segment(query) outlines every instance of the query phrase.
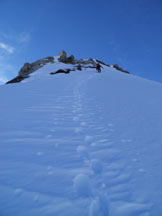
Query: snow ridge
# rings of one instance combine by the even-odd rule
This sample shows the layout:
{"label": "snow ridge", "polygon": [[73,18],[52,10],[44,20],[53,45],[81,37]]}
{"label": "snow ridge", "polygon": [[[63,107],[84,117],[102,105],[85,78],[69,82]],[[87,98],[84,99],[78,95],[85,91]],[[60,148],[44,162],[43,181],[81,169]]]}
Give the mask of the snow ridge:
{"label": "snow ridge", "polygon": [[[156,83],[147,81],[131,75],[121,73],[104,65],[101,73],[97,73],[95,68],[86,68],[67,75],[61,74],[54,76],[49,75],[53,70],[67,69],[67,65],[59,62],[54,64],[47,64],[21,83],[1,87],[0,91],[1,97],[5,92],[6,96],[0,105],[1,112],[0,121],[5,123],[0,128],[1,151],[0,156],[1,160],[0,167],[0,211],[2,215],[11,216],[15,215],[20,216],[42,216],[77,216],[160,216],[162,212],[160,203],[162,192],[161,177],[161,153],[160,155],[162,137],[160,131],[162,114],[161,113],[160,91],[162,87]],[[68,65],[68,69],[73,69],[74,65]],[[136,92],[137,85],[140,95]]]}

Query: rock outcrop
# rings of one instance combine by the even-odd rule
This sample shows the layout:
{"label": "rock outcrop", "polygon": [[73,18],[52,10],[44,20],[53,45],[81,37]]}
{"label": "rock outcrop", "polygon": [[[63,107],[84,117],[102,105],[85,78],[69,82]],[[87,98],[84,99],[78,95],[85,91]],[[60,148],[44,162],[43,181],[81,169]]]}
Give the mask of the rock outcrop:
{"label": "rock outcrop", "polygon": [[22,76],[26,76],[31,73],[37,70],[43,66],[48,63],[54,63],[54,57],[50,56],[39,60],[37,60],[37,61],[30,64],[31,63],[25,63],[24,65],[20,70],[18,74],[18,75],[24,77]]}
{"label": "rock outcrop", "polygon": [[74,64],[75,64],[75,59],[73,55],[69,56],[66,60],[65,63]]}
{"label": "rock outcrop", "polygon": [[111,67],[116,69],[117,70],[121,71],[122,72],[130,74],[131,73],[127,71],[120,67],[116,64],[112,64]]}
{"label": "rock outcrop", "polygon": [[20,82],[26,78],[30,77],[29,76],[29,74],[30,74],[42,67],[46,64],[49,63],[54,63],[54,57],[50,56],[45,58],[35,61],[37,62],[30,63],[26,62],[28,63],[25,63],[18,73],[18,76],[17,76],[13,79],[5,83],[7,84]]}
{"label": "rock outcrop", "polygon": [[96,67],[96,63],[95,60],[94,60],[91,58],[87,60],[79,59],[81,60],[76,60],[75,63],[77,64],[84,65],[87,66],[85,65],[90,65]]}
{"label": "rock outcrop", "polygon": [[30,77],[30,74],[47,64],[49,63],[53,63],[58,62],[66,64],[72,64],[73,66],[73,70],[71,67],[69,70],[67,65],[67,69],[63,70],[61,69],[50,73],[51,75],[54,74],[63,73],[67,74],[71,72],[71,71],[80,70],[88,68],[96,68],[97,64],[101,64],[100,65],[114,68],[125,73],[129,73],[128,71],[124,70],[116,64],[111,65],[111,66],[99,60],[90,58],[88,59],[82,59],[76,60],[74,56],[72,55],[71,54],[68,58],[67,56],[67,54],[64,50],[60,52],[58,57],[55,58],[51,56],[38,60],[32,63],[26,62],[23,66],[18,73],[18,76],[17,76],[13,79],[7,82],[6,84],[19,82],[26,78]]}
{"label": "rock outcrop", "polygon": [[96,58],[96,62],[103,65],[110,67],[110,65],[103,62],[97,59]]}
{"label": "rock outcrop", "polygon": [[21,76],[27,76],[25,75],[29,74],[32,69],[32,67],[30,63],[25,63],[24,65],[20,70],[18,74]]}
{"label": "rock outcrop", "polygon": [[65,63],[67,59],[67,54],[64,50],[59,53],[59,58],[57,59],[61,62]]}
{"label": "rock outcrop", "polygon": [[70,69],[62,70],[64,69],[60,69],[55,72],[52,72],[49,74],[53,75],[61,73],[69,74],[71,71],[75,71],[75,69]]}
{"label": "rock outcrop", "polygon": [[58,61],[63,63],[70,64],[75,64],[75,57],[72,55],[71,54],[68,58],[67,55],[67,54],[64,50],[60,52],[59,55]]}
{"label": "rock outcrop", "polygon": [[25,79],[29,77],[28,75],[26,76],[18,76],[20,75],[17,76],[13,79],[5,83],[8,84],[16,83],[20,82]]}

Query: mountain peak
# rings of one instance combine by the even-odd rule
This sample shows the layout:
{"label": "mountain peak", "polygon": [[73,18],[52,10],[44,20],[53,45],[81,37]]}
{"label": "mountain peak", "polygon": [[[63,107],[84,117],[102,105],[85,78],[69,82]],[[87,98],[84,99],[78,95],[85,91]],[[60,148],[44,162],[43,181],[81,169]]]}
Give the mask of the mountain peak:
{"label": "mountain peak", "polygon": [[[38,70],[48,64],[61,63],[69,65],[73,65],[75,67],[70,71],[81,70],[83,69],[81,68],[96,68],[97,65],[101,65],[101,67],[103,66],[115,68],[115,69],[126,73],[130,73],[129,72],[124,70],[116,64],[111,65],[104,63],[104,62],[97,59],[90,58],[88,59],[78,59],[80,60],[75,59],[74,55],[67,56],[67,54],[63,49],[56,57],[52,56],[49,56],[38,60],[32,63],[26,62],[23,66],[19,71],[17,76],[13,79],[7,82],[6,84],[15,83],[20,82],[26,78],[30,77],[30,74]],[[58,70],[54,72],[51,72],[51,74],[63,73],[63,71],[61,67],[60,69],[56,69]],[[67,70],[64,70],[65,73],[70,72],[67,66]]]}

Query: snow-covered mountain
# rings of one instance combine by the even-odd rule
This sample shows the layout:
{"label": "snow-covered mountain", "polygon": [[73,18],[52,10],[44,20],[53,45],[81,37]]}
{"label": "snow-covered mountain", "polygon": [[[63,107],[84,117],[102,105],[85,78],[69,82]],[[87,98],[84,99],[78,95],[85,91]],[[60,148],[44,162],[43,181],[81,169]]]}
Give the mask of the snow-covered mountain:
{"label": "snow-covered mountain", "polygon": [[130,74],[124,73],[100,62],[102,69],[101,73],[97,72],[95,66],[98,62],[93,59],[89,62],[61,62],[57,57],[52,61],[46,62],[35,70],[28,64],[28,69],[32,70],[21,82],[7,85],[0,86],[0,192],[0,215],[5,216],[162,216],[162,135],[161,131],[162,125],[162,85]]}

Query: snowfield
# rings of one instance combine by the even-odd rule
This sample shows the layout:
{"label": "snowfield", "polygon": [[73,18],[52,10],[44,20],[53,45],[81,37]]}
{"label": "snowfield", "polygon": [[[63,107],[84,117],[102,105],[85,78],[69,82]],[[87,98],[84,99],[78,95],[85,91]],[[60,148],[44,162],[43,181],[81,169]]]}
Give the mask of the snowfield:
{"label": "snowfield", "polygon": [[0,216],[162,216],[162,84],[150,81],[131,75],[120,72],[105,65],[101,73],[97,73],[95,69],[90,68],[65,74],[49,75],[58,69],[73,68],[74,66],[61,63],[54,63],[45,66],[33,73],[31,77],[19,83],[0,86],[0,209]]}

